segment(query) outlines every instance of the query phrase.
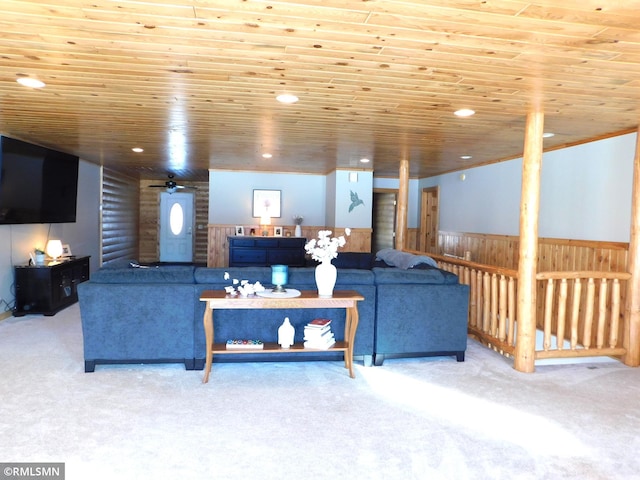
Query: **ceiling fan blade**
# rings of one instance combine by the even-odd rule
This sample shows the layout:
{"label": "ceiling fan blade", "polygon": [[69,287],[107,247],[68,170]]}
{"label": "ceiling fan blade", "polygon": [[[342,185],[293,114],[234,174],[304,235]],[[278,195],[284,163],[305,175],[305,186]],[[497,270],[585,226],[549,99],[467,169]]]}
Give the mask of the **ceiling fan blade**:
{"label": "ceiling fan blade", "polygon": [[148,187],[159,188],[166,188],[166,185],[148,185]]}

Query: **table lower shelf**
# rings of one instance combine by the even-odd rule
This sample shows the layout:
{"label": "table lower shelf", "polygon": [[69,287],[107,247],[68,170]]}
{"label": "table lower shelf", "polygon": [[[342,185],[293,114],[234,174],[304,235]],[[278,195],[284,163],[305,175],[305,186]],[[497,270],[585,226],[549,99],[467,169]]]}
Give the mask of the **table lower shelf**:
{"label": "table lower shelf", "polygon": [[266,354],[281,353],[303,353],[334,352],[339,351],[347,353],[348,347],[348,342],[344,341],[336,341],[336,343],[331,347],[327,349],[319,349],[305,348],[303,344],[299,343],[293,345],[287,349],[283,349],[278,343],[272,342],[265,342],[263,349],[227,349],[225,343],[214,343],[212,349],[212,354],[258,354],[262,353]]}

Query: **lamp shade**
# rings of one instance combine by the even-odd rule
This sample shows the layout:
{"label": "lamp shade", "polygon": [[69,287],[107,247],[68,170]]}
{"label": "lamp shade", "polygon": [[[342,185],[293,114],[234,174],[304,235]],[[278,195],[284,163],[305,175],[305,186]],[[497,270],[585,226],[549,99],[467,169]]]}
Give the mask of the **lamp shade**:
{"label": "lamp shade", "polygon": [[53,239],[48,241],[46,248],[46,252],[49,256],[55,260],[62,255],[63,251],[61,240],[55,240]]}

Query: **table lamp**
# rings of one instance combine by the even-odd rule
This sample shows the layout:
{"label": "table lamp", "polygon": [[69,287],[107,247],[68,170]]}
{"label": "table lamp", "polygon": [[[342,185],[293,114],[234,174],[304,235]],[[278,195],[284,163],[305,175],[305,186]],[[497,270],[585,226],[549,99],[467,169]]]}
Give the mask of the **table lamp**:
{"label": "table lamp", "polygon": [[274,286],[273,293],[283,293],[287,291],[284,287],[288,281],[288,265],[272,265],[272,283]]}
{"label": "table lamp", "polygon": [[53,239],[48,241],[46,248],[46,253],[55,261],[62,255],[63,251],[61,240],[55,240]]}
{"label": "table lamp", "polygon": [[260,224],[262,227],[262,236],[268,236],[268,227],[271,223],[271,218],[268,214],[263,214],[261,217]]}

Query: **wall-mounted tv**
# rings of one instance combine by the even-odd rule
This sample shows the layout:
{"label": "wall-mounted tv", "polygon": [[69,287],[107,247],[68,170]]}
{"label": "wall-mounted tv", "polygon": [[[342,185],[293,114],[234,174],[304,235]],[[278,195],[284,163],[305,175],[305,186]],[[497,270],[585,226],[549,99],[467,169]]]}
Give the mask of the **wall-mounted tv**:
{"label": "wall-mounted tv", "polygon": [[79,158],[75,156],[3,136],[0,139],[0,224],[23,224],[76,222],[76,213],[78,173]]}

